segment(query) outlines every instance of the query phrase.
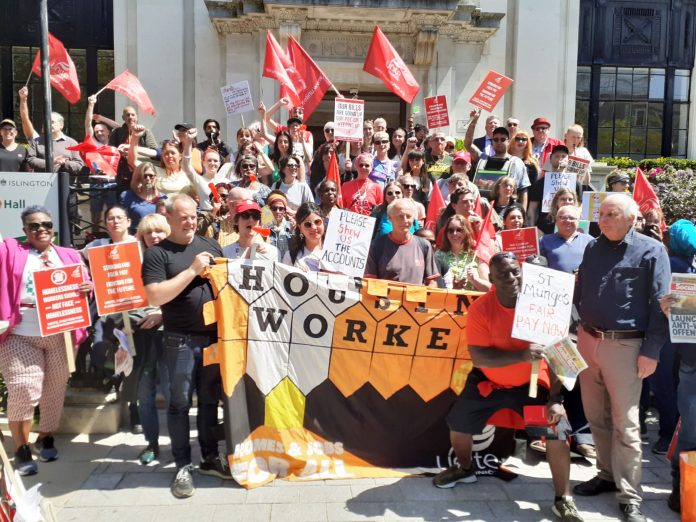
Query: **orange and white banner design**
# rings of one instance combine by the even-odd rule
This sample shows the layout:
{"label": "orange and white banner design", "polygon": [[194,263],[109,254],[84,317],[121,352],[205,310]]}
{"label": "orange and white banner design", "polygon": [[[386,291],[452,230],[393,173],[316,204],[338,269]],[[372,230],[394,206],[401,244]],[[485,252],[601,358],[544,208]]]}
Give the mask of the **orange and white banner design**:
{"label": "orange and white banner design", "polygon": [[206,323],[218,322],[218,343],[205,350],[205,364],[220,364],[224,394],[228,456],[234,477],[244,487],[258,487],[278,477],[299,480],[336,478],[397,476],[403,474],[388,468],[436,467],[438,458],[446,458],[449,449],[448,430],[443,417],[464,385],[471,366],[466,337],[467,308],[478,293],[443,290],[322,273],[308,273],[274,262],[220,259],[207,271],[216,298],[205,306]]}

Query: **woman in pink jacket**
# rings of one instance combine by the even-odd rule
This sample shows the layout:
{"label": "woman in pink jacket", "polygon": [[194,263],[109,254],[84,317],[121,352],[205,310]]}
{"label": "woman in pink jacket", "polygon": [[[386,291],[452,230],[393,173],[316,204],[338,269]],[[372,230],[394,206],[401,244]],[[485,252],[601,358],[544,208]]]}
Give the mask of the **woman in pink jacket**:
{"label": "woman in pink jacket", "polygon": [[[62,412],[66,385],[69,376],[66,352],[62,334],[41,337],[40,333],[32,273],[39,269],[82,263],[81,257],[76,250],[53,245],[54,227],[49,210],[40,206],[32,206],[25,209],[21,216],[27,241],[23,243],[11,238],[0,242],[0,321],[7,321],[7,330],[0,335],[0,367],[8,392],[7,416],[15,447],[15,467],[22,476],[36,474],[38,469],[29,446],[29,437],[35,406],[40,405],[39,435],[33,448],[42,462],[57,460],[58,453],[54,445],[53,433],[58,427]],[[76,345],[86,337],[86,330],[73,331]],[[91,289],[90,281],[86,280],[80,286],[80,292],[88,293]]]}

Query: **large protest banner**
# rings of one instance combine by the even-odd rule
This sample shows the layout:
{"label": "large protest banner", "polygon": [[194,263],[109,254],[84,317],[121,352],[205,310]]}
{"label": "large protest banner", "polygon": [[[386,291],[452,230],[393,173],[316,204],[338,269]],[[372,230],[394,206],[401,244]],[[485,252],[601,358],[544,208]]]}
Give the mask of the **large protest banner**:
{"label": "large protest banner", "polygon": [[[280,476],[294,481],[335,478],[403,476],[403,468],[445,466],[452,462],[445,416],[464,384],[472,365],[467,347],[466,324],[468,306],[479,293],[441,290],[390,282],[302,271],[286,265],[263,261],[218,259],[208,271],[216,299],[205,306],[204,315],[208,323],[218,319],[218,343],[204,350],[204,364],[219,364],[223,384],[228,456],[234,479],[245,487],[258,487]],[[484,458],[475,457],[479,473],[497,474],[496,458],[487,452]],[[486,429],[482,448],[503,438]]]}
{"label": "large protest banner", "polygon": [[673,273],[671,277],[670,289],[670,293],[675,295],[678,299],[676,303],[671,306],[669,317],[670,339],[672,342],[687,343],[696,343],[696,274],[689,274]]}
{"label": "large protest banner", "polygon": [[321,265],[324,270],[336,272],[355,277],[363,277],[370,245],[375,226],[375,218],[340,209],[334,208],[331,212],[325,235],[324,246],[321,257]]}

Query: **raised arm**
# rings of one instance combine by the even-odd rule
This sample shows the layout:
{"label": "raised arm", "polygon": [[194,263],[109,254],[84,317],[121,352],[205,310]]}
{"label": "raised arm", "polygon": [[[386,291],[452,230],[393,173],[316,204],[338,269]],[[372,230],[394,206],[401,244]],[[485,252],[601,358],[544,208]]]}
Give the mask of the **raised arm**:
{"label": "raised arm", "polygon": [[260,121],[261,135],[264,136],[272,145],[275,141],[275,136],[268,132],[267,114],[268,114],[264,103],[261,101],[258,106],[258,111],[260,115]]}
{"label": "raised arm", "polygon": [[197,136],[197,129],[193,128],[185,132],[178,133],[183,147],[182,158],[182,168],[195,187],[201,201],[207,201],[211,192],[207,182],[207,179],[197,173],[192,165],[191,159],[193,144],[196,140]]}
{"label": "raised arm", "polygon": [[470,113],[470,120],[465,134],[464,143],[467,151],[469,151],[472,156],[472,162],[471,164],[475,166],[481,154],[481,152],[473,143],[474,136],[476,125],[481,113],[481,108],[475,107]]}
{"label": "raised arm", "polygon": [[141,162],[138,159],[138,144],[140,137],[144,135],[146,130],[144,126],[140,125],[135,125],[133,129],[129,135],[129,145],[127,157],[127,161],[130,168],[134,170]]}
{"label": "raised arm", "polygon": [[93,136],[94,133],[92,125],[93,116],[94,116],[93,112],[97,99],[97,95],[90,95],[87,100],[88,101],[85,115],[84,126],[84,131],[86,136]]}
{"label": "raised arm", "polygon": [[29,116],[28,97],[29,91],[26,85],[19,90],[19,109],[23,133],[28,141],[32,142],[37,134]]}
{"label": "raised arm", "polygon": [[286,97],[282,97],[268,109],[266,116],[266,120],[269,127],[272,132],[277,132],[277,128],[279,124],[272,120],[272,116],[279,110],[281,106],[287,107],[291,101]]}

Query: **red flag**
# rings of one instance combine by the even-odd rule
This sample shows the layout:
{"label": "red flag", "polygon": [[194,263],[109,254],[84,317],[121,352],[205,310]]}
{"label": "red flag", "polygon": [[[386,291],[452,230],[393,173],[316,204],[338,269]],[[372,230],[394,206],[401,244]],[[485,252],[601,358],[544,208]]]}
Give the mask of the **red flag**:
{"label": "red flag", "polygon": [[104,88],[108,88],[121,93],[136,103],[141,110],[149,113],[154,116],[156,113],[153,105],[147,93],[138,78],[127,70],[125,70],[109,82]]}
{"label": "red flag", "polygon": [[299,105],[301,102],[298,93],[298,88],[291,77],[297,78],[297,73],[292,62],[275,38],[269,29],[267,32],[266,49],[263,76],[277,80],[281,85],[281,96],[287,96],[293,105]]}
{"label": "red flag", "polygon": [[101,172],[110,177],[116,177],[116,170],[121,156],[117,148],[112,146],[97,146],[91,135],[87,135],[82,143],[66,148],[70,150],[78,151],[82,159],[93,173]]}
{"label": "red flag", "polygon": [[444,199],[437,183],[435,181],[432,185],[431,195],[426,216],[424,228],[428,229],[435,232],[437,220],[442,210],[446,205]]}
{"label": "red flag", "polygon": [[307,120],[318,105],[331,85],[331,83],[328,78],[307,53],[293,37],[289,35],[288,44],[288,55],[294,66],[300,85],[298,85],[298,81],[295,82],[300,104],[304,109],[304,119]]}
{"label": "red flag", "polygon": [[[661,205],[652,185],[647,179],[641,169],[637,166],[634,187],[633,198],[638,205],[640,210],[643,214],[652,209],[656,209],[660,210],[660,215],[662,215]],[[667,228],[663,218],[661,221],[661,227],[663,231]]]}
{"label": "red flag", "polygon": [[478,216],[482,216],[483,214],[482,210],[481,197],[479,192],[475,201],[474,211]]}
{"label": "red flag", "polygon": [[363,68],[364,71],[381,79],[390,90],[408,103],[412,103],[420,88],[411,72],[378,26],[375,26],[373,36]]}
{"label": "red flag", "polygon": [[[336,200],[336,204],[339,208],[342,207],[342,191],[341,184],[339,167],[337,157],[337,151],[333,149],[330,155],[330,159],[328,169],[326,175],[325,181],[332,181],[336,184],[337,188]],[[306,111],[306,105],[305,108]]]}
{"label": "red flag", "polygon": [[[67,52],[62,42],[49,33],[48,37],[50,80],[51,85],[66,98],[69,103],[74,104],[78,102],[80,98],[80,88],[76,68],[71,58]],[[37,52],[32,68],[32,72],[41,78],[40,52]]]}
{"label": "red flag", "polygon": [[491,208],[486,215],[482,223],[477,239],[475,250],[476,254],[481,261],[487,264],[495,253],[495,243],[496,233],[494,225],[491,223],[490,219],[491,215],[495,210]]}

